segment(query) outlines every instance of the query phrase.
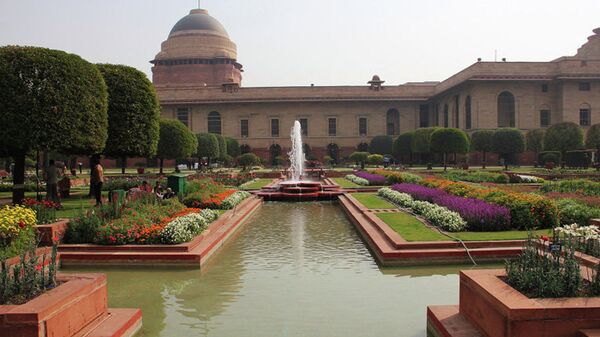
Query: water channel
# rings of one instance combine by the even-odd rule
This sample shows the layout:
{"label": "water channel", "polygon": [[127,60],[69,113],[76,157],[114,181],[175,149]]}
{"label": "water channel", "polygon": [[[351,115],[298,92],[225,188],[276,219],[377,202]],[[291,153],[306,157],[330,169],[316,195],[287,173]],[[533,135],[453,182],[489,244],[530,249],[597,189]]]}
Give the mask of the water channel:
{"label": "water channel", "polygon": [[471,267],[463,266],[379,268],[352,225],[337,204],[328,202],[290,203],[269,202],[264,204],[225,246],[211,259],[203,270],[152,268],[95,268],[91,269],[69,268],[65,272],[93,271],[106,273],[108,277],[110,307],[138,307],[142,309],[144,329],[141,335],[145,337],[207,336],[230,337],[320,336],[335,337],[394,336],[421,337],[426,335],[426,306],[430,304],[458,304],[458,270]]}

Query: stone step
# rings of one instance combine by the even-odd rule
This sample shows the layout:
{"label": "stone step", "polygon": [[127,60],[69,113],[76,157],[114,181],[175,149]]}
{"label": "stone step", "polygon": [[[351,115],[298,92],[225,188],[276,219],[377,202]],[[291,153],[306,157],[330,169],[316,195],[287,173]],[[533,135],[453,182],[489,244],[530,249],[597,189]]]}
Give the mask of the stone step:
{"label": "stone step", "polygon": [[427,330],[428,336],[437,337],[484,337],[484,335],[463,316],[460,314],[458,305],[446,305],[444,306],[429,306],[427,309]]}
{"label": "stone step", "polygon": [[142,314],[140,309],[108,309],[108,315],[96,326],[85,333],[80,337],[132,337],[142,328]]}

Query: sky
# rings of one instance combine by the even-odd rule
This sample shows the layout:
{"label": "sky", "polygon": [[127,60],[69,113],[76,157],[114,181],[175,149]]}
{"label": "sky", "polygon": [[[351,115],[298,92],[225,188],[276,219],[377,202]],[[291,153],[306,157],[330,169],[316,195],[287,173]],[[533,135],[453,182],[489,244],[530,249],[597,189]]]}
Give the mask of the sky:
{"label": "sky", "polygon": [[[486,0],[373,0],[202,0],[201,6],[222,23],[238,47],[238,61],[244,65],[242,86],[364,85],[376,73],[389,85],[420,81],[440,81],[471,65],[479,57],[486,61],[505,58],[509,61],[549,61],[562,56],[574,55],[594,29],[600,26],[600,0],[519,0],[490,1]],[[31,45],[63,50],[77,54],[94,63],[117,63],[133,66],[151,76],[150,64],[174,24],[198,5],[197,0],[0,0],[0,45]]]}

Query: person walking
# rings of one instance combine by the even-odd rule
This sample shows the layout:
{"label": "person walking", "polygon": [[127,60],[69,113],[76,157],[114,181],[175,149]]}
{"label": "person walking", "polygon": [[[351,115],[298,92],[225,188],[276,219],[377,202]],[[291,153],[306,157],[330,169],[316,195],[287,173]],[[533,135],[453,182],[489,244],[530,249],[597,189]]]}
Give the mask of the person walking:
{"label": "person walking", "polygon": [[57,183],[58,183],[59,169],[55,166],[55,161],[51,159],[47,168],[45,172],[46,186],[46,200],[51,201],[58,203],[60,202],[58,194]]}
{"label": "person walking", "polygon": [[103,169],[102,165],[98,162],[92,169],[91,181],[93,193],[95,197],[96,201],[96,206],[102,205],[102,187],[104,180],[104,176]]}

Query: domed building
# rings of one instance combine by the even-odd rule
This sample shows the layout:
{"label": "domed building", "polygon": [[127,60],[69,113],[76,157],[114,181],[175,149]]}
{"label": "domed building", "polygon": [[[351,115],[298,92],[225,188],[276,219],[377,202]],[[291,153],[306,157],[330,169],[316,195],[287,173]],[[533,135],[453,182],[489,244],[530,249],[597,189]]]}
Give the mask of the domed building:
{"label": "domed building", "polygon": [[[526,130],[547,127],[555,123],[570,121],[580,124],[584,129],[600,121],[600,29],[596,29],[574,56],[559,58],[549,62],[528,62],[486,61],[480,60],[447,79],[439,82],[412,82],[391,86],[376,75],[362,86],[241,87],[242,66],[237,60],[236,46],[221,23],[202,9],[195,9],[175,24],[152,63],[153,79],[159,98],[163,117],[179,119],[195,133],[210,132],[237,139],[246,151],[251,151],[262,157],[268,162],[287,152],[290,146],[289,132],[295,120],[299,120],[302,126],[306,148],[310,149],[308,157],[318,159],[328,155],[338,160],[361,148],[375,136],[384,135],[395,137],[402,133],[424,127],[436,126],[461,128],[468,132],[480,129],[494,129],[500,127],[514,127]],[[533,162],[532,154],[523,154],[520,162]],[[477,163],[477,156],[471,156],[471,163]]]}

